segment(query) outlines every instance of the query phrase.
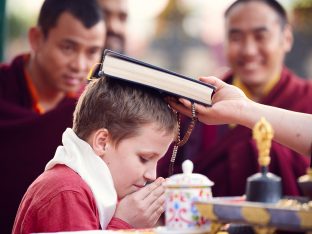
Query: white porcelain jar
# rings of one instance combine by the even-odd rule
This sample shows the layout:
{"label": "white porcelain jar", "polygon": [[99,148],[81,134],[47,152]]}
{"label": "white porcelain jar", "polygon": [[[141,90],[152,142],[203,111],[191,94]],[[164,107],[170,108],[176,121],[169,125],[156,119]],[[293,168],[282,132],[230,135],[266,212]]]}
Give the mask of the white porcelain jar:
{"label": "white porcelain jar", "polygon": [[182,167],[183,173],[174,175],[168,178],[166,182],[166,201],[165,220],[166,228],[169,230],[181,230],[185,231],[190,230],[205,230],[209,229],[210,224],[208,220],[201,216],[194,204],[194,202],[201,201],[207,201],[212,198],[211,187],[214,183],[207,178],[206,176],[199,174],[192,173],[193,169],[193,163],[189,160],[183,161]]}

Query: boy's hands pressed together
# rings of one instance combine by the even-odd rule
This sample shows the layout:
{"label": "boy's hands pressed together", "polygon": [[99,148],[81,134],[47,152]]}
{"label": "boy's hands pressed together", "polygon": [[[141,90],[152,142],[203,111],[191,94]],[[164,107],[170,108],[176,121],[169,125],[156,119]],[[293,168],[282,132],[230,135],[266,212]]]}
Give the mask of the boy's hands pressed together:
{"label": "boy's hands pressed together", "polygon": [[141,189],[133,193],[126,196],[118,203],[117,208],[115,213],[115,217],[123,220],[131,225],[135,228],[149,228],[154,226],[158,220],[160,216],[164,211],[165,195],[165,188],[163,185],[165,178],[159,177],[153,182],[147,185]]}

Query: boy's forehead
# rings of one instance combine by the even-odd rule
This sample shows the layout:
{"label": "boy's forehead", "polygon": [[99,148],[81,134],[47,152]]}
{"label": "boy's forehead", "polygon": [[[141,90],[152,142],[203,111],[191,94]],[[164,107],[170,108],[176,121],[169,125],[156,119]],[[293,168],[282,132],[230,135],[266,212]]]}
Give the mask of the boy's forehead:
{"label": "boy's forehead", "polygon": [[176,131],[170,131],[162,128],[158,125],[155,124],[144,127],[142,127],[138,134],[137,138],[147,139],[156,137],[157,138],[165,138],[174,140],[176,135]]}
{"label": "boy's forehead", "polygon": [[134,150],[141,153],[148,154],[151,156],[155,155],[159,156],[164,154],[168,147],[172,142],[175,138],[175,132],[167,133],[169,132],[162,129],[156,127],[158,126],[154,124],[150,124],[148,125],[143,125],[138,132],[136,136],[125,139],[120,142],[120,145],[124,145],[121,147],[130,147]]}

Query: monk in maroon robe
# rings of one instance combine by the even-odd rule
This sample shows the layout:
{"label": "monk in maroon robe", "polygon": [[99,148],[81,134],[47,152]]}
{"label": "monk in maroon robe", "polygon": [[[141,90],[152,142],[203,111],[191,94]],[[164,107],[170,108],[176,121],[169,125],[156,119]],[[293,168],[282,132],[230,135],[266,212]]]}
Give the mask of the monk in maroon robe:
{"label": "monk in maroon robe", "polygon": [[[225,27],[226,31],[225,50],[232,72],[224,78],[226,82],[240,87],[250,99],[257,102],[290,110],[312,114],[312,83],[296,76],[283,66],[284,56],[291,49],[292,41],[292,34],[287,19],[286,13],[282,6],[274,0],[270,1],[253,0],[247,1],[237,0],[225,11]],[[214,196],[230,196],[241,195],[245,194],[246,181],[249,176],[259,172],[258,157],[258,152],[250,130],[242,126],[208,126],[198,123],[186,145],[181,148],[177,158],[176,172],[181,171],[181,162],[187,158],[194,161],[194,172],[205,174],[215,183],[212,189]],[[282,177],[283,195],[300,195],[297,178],[306,173],[309,159],[273,141],[270,154],[271,160],[269,171]],[[159,176],[167,176],[170,155],[168,155],[158,164]],[[183,128],[187,128],[187,123],[183,123]]]}
{"label": "monk in maroon robe", "polygon": [[1,177],[4,183],[1,190],[1,218],[1,233],[10,233],[18,207],[23,195],[28,187],[36,177],[42,173],[46,164],[53,156],[58,145],[60,145],[63,131],[68,127],[72,127],[72,115],[75,107],[76,99],[66,97],[59,103],[57,107],[43,115],[36,113],[32,108],[32,100],[24,76],[24,61],[23,56],[19,56],[13,62],[11,66],[2,66],[0,70],[0,158],[1,156],[0,171]]}
{"label": "monk in maroon robe", "polygon": [[[212,189],[214,196],[234,196],[245,194],[246,181],[249,176],[259,172],[258,157],[258,151],[255,143],[252,137],[252,131],[245,127],[239,125],[235,126],[224,125],[218,126],[209,126],[198,122],[187,144],[179,149],[179,151],[175,168],[175,172],[181,172],[181,163],[187,158],[193,160],[194,164],[194,172],[203,174],[209,177],[215,184]],[[263,104],[274,106],[295,111],[308,113],[312,114],[312,82],[308,82],[296,76],[284,67],[281,78],[270,94],[263,100]],[[270,153],[271,159],[269,170],[282,178],[283,195],[300,195],[297,178],[306,173],[309,161],[308,157],[300,155],[292,150],[273,141]],[[167,176],[170,154],[160,161],[158,167],[160,176]],[[230,73],[224,81],[231,84],[232,76]]]}

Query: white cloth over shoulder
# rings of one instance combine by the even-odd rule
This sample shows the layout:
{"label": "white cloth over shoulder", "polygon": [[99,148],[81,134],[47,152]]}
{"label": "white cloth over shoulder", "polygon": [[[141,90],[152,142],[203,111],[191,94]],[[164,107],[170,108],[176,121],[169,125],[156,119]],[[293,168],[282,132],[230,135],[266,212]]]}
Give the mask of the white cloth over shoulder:
{"label": "white cloth over shoulder", "polygon": [[99,214],[100,222],[102,229],[105,229],[113,216],[116,208],[117,200],[117,196],[110,171],[105,162],[96,154],[88,143],[82,140],[76,135],[72,129],[67,128],[62,137],[63,146],[59,146],[57,149],[53,159],[49,161],[44,170],[52,169],[51,168],[58,164],[63,164],[69,167],[80,175],[90,188],[94,196]]}

